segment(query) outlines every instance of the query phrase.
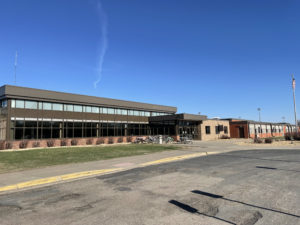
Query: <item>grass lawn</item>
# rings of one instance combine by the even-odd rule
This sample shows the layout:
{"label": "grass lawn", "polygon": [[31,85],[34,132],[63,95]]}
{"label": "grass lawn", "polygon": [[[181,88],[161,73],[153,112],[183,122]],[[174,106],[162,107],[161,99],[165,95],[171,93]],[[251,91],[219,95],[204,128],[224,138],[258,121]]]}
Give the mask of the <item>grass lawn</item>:
{"label": "grass lawn", "polygon": [[5,172],[21,170],[48,166],[91,161],[110,159],[120,157],[146,154],[170,150],[175,150],[180,148],[179,146],[169,145],[163,145],[143,144],[141,145],[132,144],[128,145],[104,146],[82,147],[51,148],[21,151],[11,152],[0,152],[0,173],[5,173]]}

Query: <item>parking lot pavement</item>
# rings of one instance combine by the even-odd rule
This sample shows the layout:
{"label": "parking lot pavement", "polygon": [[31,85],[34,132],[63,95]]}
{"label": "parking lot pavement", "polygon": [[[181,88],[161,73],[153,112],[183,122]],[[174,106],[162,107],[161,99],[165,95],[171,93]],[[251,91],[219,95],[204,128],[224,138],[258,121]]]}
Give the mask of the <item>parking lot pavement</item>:
{"label": "parking lot pavement", "polygon": [[0,224],[10,225],[17,224],[133,224],[201,224],[208,225],[212,224],[275,225],[300,225],[300,150],[268,150],[246,150],[195,158],[157,165],[148,166],[111,174],[13,193],[0,196]]}

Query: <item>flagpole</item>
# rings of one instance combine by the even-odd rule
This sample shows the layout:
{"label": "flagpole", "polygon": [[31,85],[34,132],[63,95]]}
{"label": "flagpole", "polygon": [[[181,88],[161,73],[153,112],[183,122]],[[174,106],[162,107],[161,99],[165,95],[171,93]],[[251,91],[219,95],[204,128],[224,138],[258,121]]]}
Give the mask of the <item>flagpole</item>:
{"label": "flagpole", "polygon": [[296,112],[296,108],[295,93],[295,82],[294,75],[292,75],[292,80],[293,94],[294,108],[294,114],[295,120],[296,132],[298,132],[297,117]]}

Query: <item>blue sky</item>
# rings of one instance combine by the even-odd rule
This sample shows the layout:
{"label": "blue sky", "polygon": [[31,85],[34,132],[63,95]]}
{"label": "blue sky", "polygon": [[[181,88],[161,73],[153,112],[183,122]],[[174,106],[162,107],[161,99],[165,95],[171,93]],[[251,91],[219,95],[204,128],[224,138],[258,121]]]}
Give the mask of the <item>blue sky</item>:
{"label": "blue sky", "polygon": [[[300,1],[253,0],[249,1],[199,0],[101,0],[101,8],[97,0],[53,0],[49,1],[29,0],[1,0],[0,5],[0,72],[1,84],[14,84],[14,60],[16,49],[18,52],[17,85],[29,87],[152,103],[166,105],[177,106],[179,112],[194,113],[200,112],[211,117],[239,117],[258,120],[257,107],[262,108],[262,121],[282,121],[283,115],[288,122],[293,122],[293,108],[291,82],[291,74],[294,74],[300,86]],[[107,50],[104,55],[102,67],[100,62],[105,37],[108,43]],[[102,68],[101,79],[95,89],[94,84]],[[102,34],[106,24],[108,34]]]}

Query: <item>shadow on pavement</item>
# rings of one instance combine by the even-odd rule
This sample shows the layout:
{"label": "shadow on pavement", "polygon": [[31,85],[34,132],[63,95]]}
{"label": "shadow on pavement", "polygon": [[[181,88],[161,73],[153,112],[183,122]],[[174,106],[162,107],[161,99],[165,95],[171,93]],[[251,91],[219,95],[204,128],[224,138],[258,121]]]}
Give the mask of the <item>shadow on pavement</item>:
{"label": "shadow on pavement", "polygon": [[221,221],[226,222],[230,224],[236,225],[235,223],[225,220],[221,218],[209,215],[202,213],[200,213],[197,209],[192,207],[188,205],[175,200],[171,200],[168,202],[190,213],[201,215],[216,219]]}
{"label": "shadow on pavement", "polygon": [[298,215],[293,214],[277,210],[273,209],[266,208],[264,207],[251,204],[246,203],[239,201],[226,198],[222,196],[213,194],[206,192],[205,192],[198,190],[192,190],[194,191],[190,191],[193,193],[210,197],[214,198],[223,199],[223,200],[232,202],[241,204],[252,207],[265,210],[282,214],[295,217],[298,218],[300,218],[300,216]]}
{"label": "shadow on pavement", "polygon": [[294,172],[300,172],[300,171],[294,170],[281,169],[277,168],[269,167],[260,166],[256,166],[256,168],[261,169],[277,170],[283,171]]}
{"label": "shadow on pavement", "polygon": [[300,161],[283,160],[279,159],[270,159],[260,158],[245,156],[241,156],[229,154],[225,154],[221,155],[217,155],[220,156],[226,156],[239,158],[252,159],[262,160],[269,161],[276,161],[281,162],[296,163],[300,163]]}

